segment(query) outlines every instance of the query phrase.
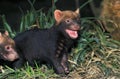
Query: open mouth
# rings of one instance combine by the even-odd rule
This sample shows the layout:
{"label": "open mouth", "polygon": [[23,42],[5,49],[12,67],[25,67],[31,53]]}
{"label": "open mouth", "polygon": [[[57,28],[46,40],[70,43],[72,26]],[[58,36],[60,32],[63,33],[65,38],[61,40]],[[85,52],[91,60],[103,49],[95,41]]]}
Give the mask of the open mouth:
{"label": "open mouth", "polygon": [[67,29],[65,30],[68,35],[73,39],[76,39],[78,37],[78,33],[77,30],[73,30]]}

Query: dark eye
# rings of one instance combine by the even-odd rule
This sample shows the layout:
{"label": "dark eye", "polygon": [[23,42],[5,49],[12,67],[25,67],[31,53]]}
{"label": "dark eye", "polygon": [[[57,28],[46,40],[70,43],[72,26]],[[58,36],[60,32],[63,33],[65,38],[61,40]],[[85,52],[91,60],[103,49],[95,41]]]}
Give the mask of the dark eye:
{"label": "dark eye", "polygon": [[8,50],[11,48],[9,46],[5,48]]}
{"label": "dark eye", "polygon": [[11,50],[11,46],[10,45],[6,45],[5,48],[6,51],[10,51]]}
{"label": "dark eye", "polygon": [[66,19],[66,23],[70,23],[72,21],[70,19]]}

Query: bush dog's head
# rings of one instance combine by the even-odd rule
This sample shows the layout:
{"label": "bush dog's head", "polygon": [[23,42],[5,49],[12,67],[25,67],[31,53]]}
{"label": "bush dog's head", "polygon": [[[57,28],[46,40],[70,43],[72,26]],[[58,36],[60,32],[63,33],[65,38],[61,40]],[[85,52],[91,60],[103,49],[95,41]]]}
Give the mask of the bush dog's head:
{"label": "bush dog's head", "polygon": [[18,55],[15,49],[15,44],[14,40],[10,38],[8,33],[6,30],[4,34],[3,35],[0,31],[0,58],[4,60],[13,61],[17,59],[18,59],[19,56]]}
{"label": "bush dog's head", "polygon": [[72,11],[68,10],[64,11],[56,10],[54,12],[54,17],[56,21],[55,25],[56,23],[56,26],[58,26],[60,31],[67,37],[72,39],[76,39],[78,36],[78,30],[80,30],[80,20],[79,9],[75,10],[77,11]]}

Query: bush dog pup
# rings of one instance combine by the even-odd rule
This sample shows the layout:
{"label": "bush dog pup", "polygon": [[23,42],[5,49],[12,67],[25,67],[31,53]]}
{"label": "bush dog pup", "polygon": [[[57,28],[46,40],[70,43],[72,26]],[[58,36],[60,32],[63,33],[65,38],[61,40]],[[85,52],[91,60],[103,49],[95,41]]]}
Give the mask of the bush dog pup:
{"label": "bush dog pup", "polygon": [[37,28],[31,29],[17,35],[14,39],[20,57],[19,60],[14,63],[14,67],[18,68],[22,66],[26,61],[30,64],[29,65],[33,66],[35,65],[34,61],[37,61],[38,64],[46,63],[47,64],[51,66],[52,66],[56,73],[61,74],[65,74],[69,73],[68,60],[68,52],[71,48],[78,37],[78,32],[80,29],[80,20],[79,9],[75,10],[77,11],[73,11],[67,10],[66,11],[56,10],[54,12],[54,17],[56,22],[55,23],[51,28],[47,29],[41,29]]}
{"label": "bush dog pup", "polygon": [[15,48],[15,44],[14,40],[10,38],[8,33],[6,30],[4,34],[3,35],[0,31],[0,59],[6,60],[9,61],[13,61],[19,58],[18,53],[17,53]]}

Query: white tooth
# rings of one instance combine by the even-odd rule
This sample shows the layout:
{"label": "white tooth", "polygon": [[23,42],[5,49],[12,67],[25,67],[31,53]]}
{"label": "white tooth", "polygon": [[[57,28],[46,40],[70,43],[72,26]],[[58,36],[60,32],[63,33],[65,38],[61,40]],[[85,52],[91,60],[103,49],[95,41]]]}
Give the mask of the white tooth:
{"label": "white tooth", "polygon": [[77,34],[76,30],[75,33],[76,34]]}

